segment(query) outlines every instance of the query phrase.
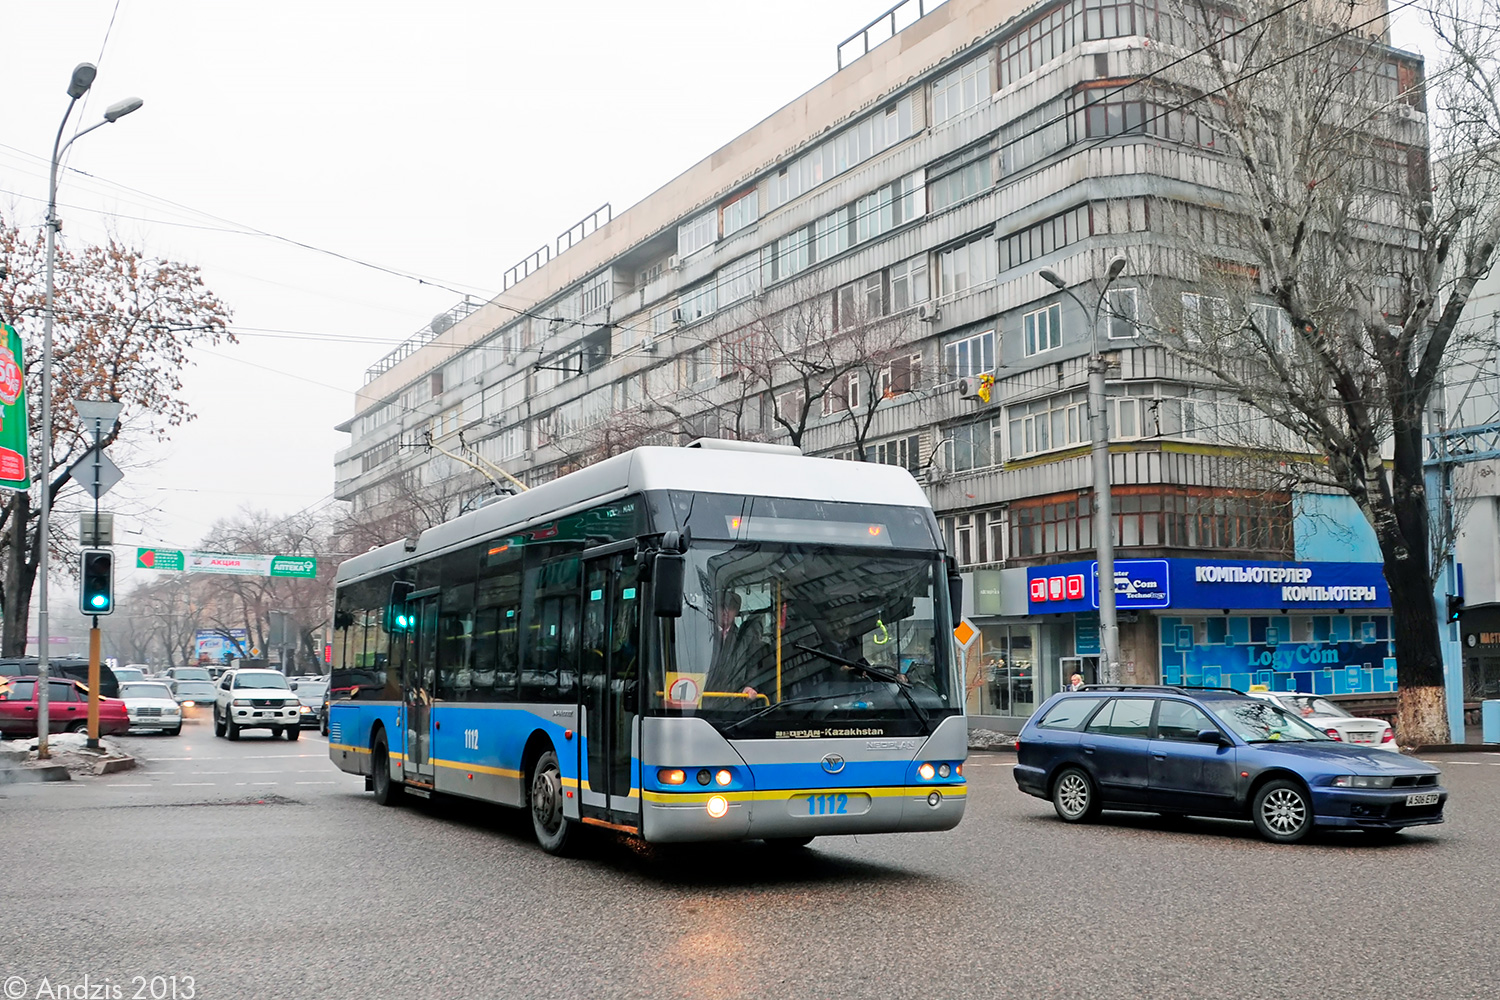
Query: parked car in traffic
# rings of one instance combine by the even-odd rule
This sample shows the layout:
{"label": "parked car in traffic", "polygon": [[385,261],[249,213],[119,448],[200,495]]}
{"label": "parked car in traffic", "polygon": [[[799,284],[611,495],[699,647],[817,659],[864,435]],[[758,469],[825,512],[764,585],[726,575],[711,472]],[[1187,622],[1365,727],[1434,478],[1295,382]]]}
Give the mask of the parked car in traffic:
{"label": "parked car in traffic", "polygon": [[306,727],[320,727],[320,712],[328,687],[328,680],[323,677],[301,677],[290,680],[289,685],[301,703],[301,726]]}
{"label": "parked car in traffic", "polygon": [[143,669],[130,666],[112,668],[117,681],[121,683],[145,680],[147,675]]}
{"label": "parked car in traffic", "polygon": [[[49,657],[49,678],[68,678],[87,684],[89,677],[89,663],[87,659],[76,657]],[[0,676],[37,676],[39,671],[37,658],[32,656],[14,658],[0,658]],[[100,694],[112,698],[118,698],[119,682],[108,664],[99,664]]]}
{"label": "parked car in traffic", "polygon": [[[7,739],[35,737],[37,733],[39,683],[34,676],[14,677],[0,677],[0,733]],[[87,731],[88,711],[88,690],[82,683],[66,678],[48,678],[48,728],[50,733]],[[100,735],[115,735],[127,732],[130,725],[125,703],[119,699],[100,696],[99,701]]]}
{"label": "parked car in traffic", "polygon": [[1276,704],[1231,690],[1159,686],[1095,685],[1053,696],[1027,721],[1017,741],[1018,761],[1013,773],[1020,791],[1051,800],[1060,819],[1074,823],[1095,819],[1102,809],[1250,819],[1264,838],[1282,843],[1304,840],[1316,826],[1352,828],[1388,836],[1410,826],[1441,823],[1448,792],[1440,784],[1441,771],[1421,760],[1337,741]]}
{"label": "parked car in traffic", "polygon": [[1250,691],[1250,696],[1269,701],[1298,716],[1333,739],[1353,745],[1366,745],[1400,753],[1392,727],[1383,720],[1356,716],[1321,696],[1290,692]]}
{"label": "parked car in traffic", "polygon": [[121,699],[125,704],[131,728],[153,730],[172,735],[180,735],[182,727],[182,710],[167,683],[147,681],[130,681],[121,684]]}
{"label": "parked car in traffic", "polygon": [[273,736],[284,736],[289,740],[299,739],[301,727],[302,704],[289,687],[286,677],[278,671],[267,669],[226,670],[216,688],[214,711],[215,735],[238,741],[242,729],[265,728],[272,730]]}

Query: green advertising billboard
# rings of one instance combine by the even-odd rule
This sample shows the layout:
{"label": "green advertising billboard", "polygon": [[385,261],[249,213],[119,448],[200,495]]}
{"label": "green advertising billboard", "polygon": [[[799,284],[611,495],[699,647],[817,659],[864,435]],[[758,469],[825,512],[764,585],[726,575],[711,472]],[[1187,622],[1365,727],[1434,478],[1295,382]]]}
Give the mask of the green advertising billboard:
{"label": "green advertising billboard", "polygon": [[29,462],[29,434],[25,387],[24,358],[20,336],[14,328],[7,324],[0,324],[0,331],[3,335],[4,343],[0,348],[0,489],[27,490],[31,485]]}

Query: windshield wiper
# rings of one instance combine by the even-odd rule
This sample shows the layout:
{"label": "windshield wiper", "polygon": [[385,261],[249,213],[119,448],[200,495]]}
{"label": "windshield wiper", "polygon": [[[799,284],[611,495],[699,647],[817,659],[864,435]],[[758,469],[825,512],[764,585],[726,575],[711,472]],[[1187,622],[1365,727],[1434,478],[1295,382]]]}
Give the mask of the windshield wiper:
{"label": "windshield wiper", "polygon": [[835,694],[820,694],[787,699],[773,703],[755,712],[724,727],[720,731],[721,735],[726,734],[748,723],[764,716],[780,708],[793,705],[810,703],[825,700],[840,696]]}
{"label": "windshield wiper", "polygon": [[909,690],[909,683],[899,674],[865,663],[844,658],[820,648],[795,642],[791,644],[796,648],[822,657],[832,662],[840,664],[895,684],[898,690],[910,704],[926,731],[925,735],[930,735],[933,730],[929,716]]}

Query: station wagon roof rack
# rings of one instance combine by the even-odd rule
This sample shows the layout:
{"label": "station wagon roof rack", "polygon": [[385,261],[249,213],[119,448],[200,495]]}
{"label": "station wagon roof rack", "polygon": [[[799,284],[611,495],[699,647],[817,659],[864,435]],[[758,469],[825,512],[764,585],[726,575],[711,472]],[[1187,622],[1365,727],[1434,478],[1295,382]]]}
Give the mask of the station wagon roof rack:
{"label": "station wagon roof rack", "polygon": [[1094,691],[1167,691],[1177,693],[1183,693],[1199,691],[1212,691],[1239,694],[1245,693],[1232,687],[1193,685],[1147,685],[1117,684],[1086,684],[1079,690]]}

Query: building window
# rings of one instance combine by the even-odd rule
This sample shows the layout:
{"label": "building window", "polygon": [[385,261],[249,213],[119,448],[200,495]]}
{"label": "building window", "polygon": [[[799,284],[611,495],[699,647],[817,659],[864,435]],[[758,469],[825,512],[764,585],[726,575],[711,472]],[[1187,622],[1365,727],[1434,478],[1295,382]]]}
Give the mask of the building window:
{"label": "building window", "polygon": [[987,50],[976,57],[964,63],[935,81],[932,86],[934,115],[933,120],[935,125],[943,124],[988,99],[992,91],[991,52]]}
{"label": "building window", "polygon": [[816,260],[820,262],[827,260],[841,253],[849,248],[849,210],[846,206],[817,221],[814,225],[814,251]]}
{"label": "building window", "polygon": [[1133,339],[1138,335],[1138,290],[1134,288],[1108,289],[1105,295],[1103,320],[1110,340]]}
{"label": "building window", "polygon": [[660,277],[665,272],[666,260],[657,260],[639,272],[637,278],[637,287],[643,288]]}
{"label": "building window", "polygon": [[979,375],[994,371],[994,330],[988,330],[976,335],[944,345],[944,382]]}
{"label": "building window", "polygon": [[1000,239],[1000,270],[1004,271],[1024,264],[1092,235],[1103,235],[1145,231],[1147,227],[1147,206],[1144,198],[1129,198],[1083,205]]}
{"label": "building window", "polygon": [[1018,559],[1088,550],[1093,546],[1093,515],[1090,494],[1051,497],[1014,503],[1009,510],[1010,556]]}
{"label": "building window", "polygon": [[758,220],[758,190],[753,188],[724,206],[722,214],[722,235],[727,237]]}
{"label": "building window", "polygon": [[1227,300],[1223,298],[1187,292],[1181,293],[1182,318],[1182,336],[1189,343],[1200,343],[1213,340],[1229,332],[1230,318]]}
{"label": "building window", "polygon": [[943,175],[928,183],[927,202],[930,211],[937,211],[975,196],[990,189],[993,182],[989,151],[985,149],[980,152],[980,158]]}
{"label": "building window", "polygon": [[839,288],[835,298],[835,328],[843,330],[851,330],[885,314],[884,301],[884,273],[878,272]]}
{"label": "building window", "polygon": [[717,277],[717,305],[722,308],[755,294],[760,285],[762,263],[760,250],[731,262],[719,270]]}
{"label": "building window", "polygon": [[950,472],[961,472],[990,467],[998,462],[998,450],[994,439],[996,426],[994,420],[988,418],[950,428],[944,430],[944,465]]}
{"label": "building window", "polygon": [[896,358],[880,372],[880,383],[879,388],[882,398],[889,398],[913,391],[919,387],[922,358],[920,353]]}
{"label": "building window", "polygon": [[718,213],[716,209],[712,209],[678,226],[678,256],[684,258],[714,243],[717,238]]}
{"label": "building window", "polygon": [[849,373],[836,379],[826,388],[821,401],[822,413],[825,417],[860,408],[862,403],[860,392],[860,378],[858,373]]}
{"label": "building window", "polygon": [[610,300],[611,275],[607,271],[598,276],[582,289],[579,295],[579,315],[583,316],[602,308]]}
{"label": "building window", "polygon": [[677,314],[682,323],[692,323],[711,315],[717,308],[717,287],[715,281],[708,281],[682,294],[679,299]]}
{"label": "building window", "polygon": [[1027,357],[1057,348],[1061,343],[1060,320],[1060,304],[1055,303],[1041,309],[1024,314],[1023,320],[1024,352]]}
{"label": "building window", "polygon": [[811,263],[811,237],[808,229],[800,229],[776,241],[774,253],[767,262],[768,281],[778,281],[792,276],[808,268]]}
{"label": "building window", "polygon": [[916,434],[870,444],[865,447],[865,458],[867,462],[900,466],[915,474],[921,470],[920,449],[920,437]]}
{"label": "building window", "polygon": [[795,426],[801,419],[806,409],[806,394],[801,388],[782,392],[775,397],[776,413],[779,417]]}
{"label": "building window", "polygon": [[893,312],[899,312],[928,300],[930,296],[928,277],[927,256],[923,254],[897,264],[890,268],[890,282],[891,308]]}
{"label": "building window", "polygon": [[1010,457],[1014,459],[1078,445],[1089,440],[1086,391],[1075,391],[1027,403],[1015,404],[1007,408],[1007,414],[1010,442]]}
{"label": "building window", "polygon": [[984,284],[996,276],[996,264],[994,242],[986,236],[943,251],[939,255],[940,296],[945,298]]}

